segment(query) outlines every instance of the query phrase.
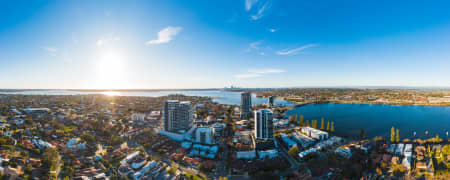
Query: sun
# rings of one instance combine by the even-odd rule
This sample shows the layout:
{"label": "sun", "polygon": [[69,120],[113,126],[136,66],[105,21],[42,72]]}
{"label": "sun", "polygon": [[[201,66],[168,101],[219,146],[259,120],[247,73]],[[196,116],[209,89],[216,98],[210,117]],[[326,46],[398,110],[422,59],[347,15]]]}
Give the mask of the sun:
{"label": "sun", "polygon": [[100,89],[121,89],[125,88],[125,80],[124,63],[123,56],[117,51],[106,51],[101,54],[99,58],[97,72],[97,82],[96,86]]}

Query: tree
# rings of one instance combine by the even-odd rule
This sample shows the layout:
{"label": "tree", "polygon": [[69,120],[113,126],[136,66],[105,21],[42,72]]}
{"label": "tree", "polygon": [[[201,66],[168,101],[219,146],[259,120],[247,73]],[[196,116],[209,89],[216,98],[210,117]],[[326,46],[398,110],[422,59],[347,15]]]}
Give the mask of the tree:
{"label": "tree", "polygon": [[300,117],[300,126],[304,126],[305,124],[304,120],[304,116],[302,114]]}
{"label": "tree", "polygon": [[112,146],[107,146],[107,152],[110,153],[114,151],[112,150],[114,150]]}
{"label": "tree", "polygon": [[316,120],[312,120],[311,125],[312,123],[312,128],[318,129],[317,128],[317,121]]}
{"label": "tree", "polygon": [[395,142],[395,129],[393,126],[391,129],[391,138],[390,139],[391,143]]}
{"label": "tree", "polygon": [[438,142],[439,144],[440,140],[439,135],[437,133],[436,138],[435,140],[437,144]]}
{"label": "tree", "polygon": [[362,129],[361,128],[360,137],[362,140],[365,139],[365,133],[364,129]]}
{"label": "tree", "polygon": [[327,126],[326,130],[329,131],[330,131],[330,123],[331,122],[327,121]]}
{"label": "tree", "polygon": [[210,169],[201,163],[199,163],[199,165],[197,167],[199,171],[204,172],[206,173],[211,171],[211,169]]}
{"label": "tree", "polygon": [[378,176],[381,176],[382,174],[382,170],[381,169],[377,167],[376,170]]}
{"label": "tree", "polygon": [[197,169],[203,172],[205,172],[204,169],[205,168],[202,163],[199,163],[197,167]]}
{"label": "tree", "polygon": [[289,122],[292,124],[297,124],[298,123],[297,119],[297,115],[293,115],[295,116],[289,116]]}
{"label": "tree", "polygon": [[83,133],[81,136],[81,138],[82,140],[88,142],[86,143],[90,144],[95,142],[95,137],[92,135],[87,133]]}
{"label": "tree", "polygon": [[331,127],[330,131],[333,132],[334,132],[334,122],[331,122]]}
{"label": "tree", "polygon": [[55,148],[46,148],[41,159],[42,159],[42,163],[45,168],[55,168],[59,155],[58,150]]}
{"label": "tree", "polygon": [[396,133],[396,142],[400,142],[399,128],[398,130],[397,128]]}
{"label": "tree", "polygon": [[306,126],[310,127],[308,126],[310,126],[309,121],[310,120],[306,120]]}
{"label": "tree", "polygon": [[288,154],[294,158],[297,159],[298,157],[299,150],[297,146],[293,146],[293,147],[289,149]]}
{"label": "tree", "polygon": [[319,129],[324,130],[324,118],[322,118],[321,121],[321,128]]}

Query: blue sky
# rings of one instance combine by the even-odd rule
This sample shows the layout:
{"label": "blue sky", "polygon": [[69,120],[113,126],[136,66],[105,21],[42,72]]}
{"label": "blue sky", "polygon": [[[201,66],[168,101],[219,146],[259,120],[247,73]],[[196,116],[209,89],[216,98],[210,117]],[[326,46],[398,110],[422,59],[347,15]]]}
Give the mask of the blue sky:
{"label": "blue sky", "polygon": [[292,87],[315,86],[450,86],[450,17],[448,1],[367,1],[353,0],[341,1],[323,0],[319,1],[305,0],[291,1],[259,0],[207,1],[180,1],[159,1],[0,1],[0,88],[117,88],[121,89],[138,88],[216,88],[232,85],[244,87]]}

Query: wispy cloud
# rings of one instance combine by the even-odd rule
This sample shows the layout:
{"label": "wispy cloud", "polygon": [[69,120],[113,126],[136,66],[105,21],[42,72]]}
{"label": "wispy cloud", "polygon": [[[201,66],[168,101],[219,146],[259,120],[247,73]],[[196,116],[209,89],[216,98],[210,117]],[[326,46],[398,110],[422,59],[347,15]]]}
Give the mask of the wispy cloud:
{"label": "wispy cloud", "polygon": [[265,53],[264,51],[265,51],[269,49],[271,49],[267,46],[262,45],[265,43],[261,40],[260,41],[256,41],[249,44],[248,48],[246,50],[247,53],[253,53],[253,52],[257,54],[262,56],[266,54]]}
{"label": "wispy cloud", "polygon": [[158,39],[148,41],[148,42],[145,43],[148,45],[161,44],[170,42],[174,37],[175,36],[181,32],[182,28],[180,27],[172,27],[170,26],[158,32]]}
{"label": "wispy cloud", "polygon": [[301,52],[305,50],[306,49],[313,47],[316,47],[320,45],[317,44],[309,44],[302,46],[292,49],[286,49],[280,50],[276,52],[279,55],[285,55],[296,54]]}
{"label": "wispy cloud", "polygon": [[100,40],[97,40],[96,45],[99,47],[103,46],[104,42],[102,39],[98,39]]}
{"label": "wispy cloud", "polygon": [[285,70],[281,69],[250,69],[247,71],[251,73],[262,74],[278,73],[280,73],[286,72]]}
{"label": "wispy cloud", "polygon": [[265,11],[271,8],[272,4],[272,2],[273,1],[269,0],[265,2],[258,10],[255,15],[250,16],[252,20],[257,20],[261,19],[264,15]]}
{"label": "wispy cloud", "polygon": [[250,10],[255,3],[257,3],[258,0],[245,0],[245,8],[248,12]]}
{"label": "wispy cloud", "polygon": [[58,50],[57,48],[51,47],[42,47],[42,49],[48,54],[46,55],[53,56],[57,56]]}
{"label": "wispy cloud", "polygon": [[101,47],[111,43],[115,41],[120,41],[120,37],[116,36],[113,35],[115,34],[109,34],[109,35],[102,37],[96,41],[96,45],[97,47]]}
{"label": "wispy cloud", "polygon": [[268,31],[273,33],[277,31],[276,29],[270,28],[269,27]]}
{"label": "wispy cloud", "polygon": [[240,79],[253,78],[260,77],[267,74],[274,74],[286,72],[285,70],[281,69],[250,69],[244,74],[238,74],[233,77]]}
{"label": "wispy cloud", "polygon": [[260,74],[246,73],[248,74],[238,74],[234,76],[235,78],[242,79],[253,78],[263,76]]}
{"label": "wispy cloud", "polygon": [[249,44],[249,46],[247,50],[247,52],[249,52],[253,50],[257,50],[260,49],[260,45],[264,43],[263,42],[261,39],[260,41],[256,41]]}

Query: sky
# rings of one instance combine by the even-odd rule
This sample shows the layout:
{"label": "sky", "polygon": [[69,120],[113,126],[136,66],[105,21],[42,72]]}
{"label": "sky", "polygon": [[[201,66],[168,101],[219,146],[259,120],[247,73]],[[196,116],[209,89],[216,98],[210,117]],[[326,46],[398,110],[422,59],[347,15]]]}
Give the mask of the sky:
{"label": "sky", "polygon": [[23,89],[150,89],[173,88],[219,88],[230,85],[248,88],[279,87],[385,86],[450,86],[450,1],[443,0],[429,1],[401,0],[397,1],[325,0],[239,0],[209,1],[205,0],[123,1],[89,1],[85,0],[49,1],[11,1],[0,1],[0,88]]}

